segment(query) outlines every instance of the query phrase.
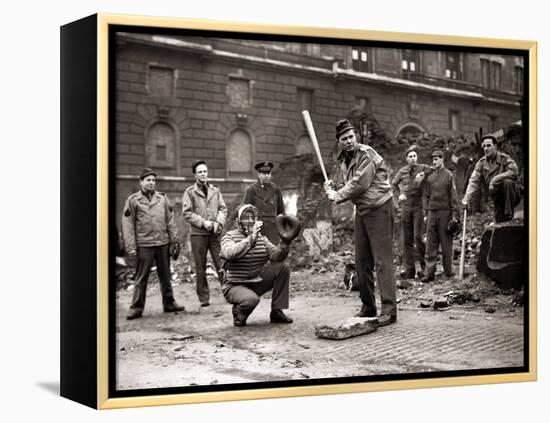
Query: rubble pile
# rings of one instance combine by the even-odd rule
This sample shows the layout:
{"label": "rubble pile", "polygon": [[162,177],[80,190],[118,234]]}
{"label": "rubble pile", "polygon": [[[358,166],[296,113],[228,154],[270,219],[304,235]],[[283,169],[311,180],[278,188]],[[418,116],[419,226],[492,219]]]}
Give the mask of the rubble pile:
{"label": "rubble pile", "polygon": [[284,198],[293,195],[297,196],[297,215],[302,225],[302,234],[294,241],[288,261],[292,269],[298,270],[308,267],[312,259],[320,260],[324,256],[328,255],[333,245],[332,231],[331,227],[332,215],[331,205],[325,194],[323,186],[324,179],[320,167],[311,153],[292,157],[281,163],[280,167],[273,172],[274,182],[281,188]]}

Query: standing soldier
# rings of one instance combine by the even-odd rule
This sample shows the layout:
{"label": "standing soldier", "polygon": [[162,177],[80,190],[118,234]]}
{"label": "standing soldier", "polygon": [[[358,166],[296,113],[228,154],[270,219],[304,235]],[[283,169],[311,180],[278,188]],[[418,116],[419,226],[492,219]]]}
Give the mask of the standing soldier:
{"label": "standing soldier", "polygon": [[416,277],[415,254],[421,269],[418,276],[423,277],[426,264],[424,259],[425,251],[425,244],[423,239],[424,229],[424,217],[422,199],[422,188],[417,184],[415,184],[415,178],[418,173],[426,170],[429,166],[417,163],[418,158],[416,145],[411,145],[406,151],[406,159],[408,164],[400,169],[397,173],[392,182],[392,186],[398,197],[401,210],[401,235],[403,259],[403,268],[401,274],[402,279],[411,279]]}
{"label": "standing soldier", "polygon": [[170,257],[179,254],[179,245],[177,241],[177,231],[174,219],[173,207],[164,193],[155,191],[156,179],[156,174],[151,168],[145,168],[140,175],[141,190],[129,196],[124,207],[122,222],[123,234],[127,255],[133,258],[137,256],[135,283],[132,302],[126,319],[131,320],[141,317],[145,306],[147,282],[153,263],[156,264],[161,291],[164,312],[173,312],[184,311],[184,307],[178,305],[174,299],[172,287],[170,280]]}
{"label": "standing soldier", "polygon": [[220,282],[224,282],[220,262],[220,236],[226,221],[227,209],[219,188],[208,182],[208,168],[205,161],[199,160],[192,163],[192,169],[195,176],[196,183],[185,190],[182,200],[182,213],[184,218],[191,226],[191,245],[196,271],[196,291],[202,307],[209,306],[210,294],[206,275],[207,255],[209,251]]}
{"label": "standing soldier", "polygon": [[275,219],[277,215],[284,213],[284,207],[281,189],[271,182],[272,176],[273,163],[268,161],[256,163],[255,168],[257,172],[258,181],[246,189],[243,201],[243,204],[250,204],[256,207],[259,213],[259,218],[263,223],[262,233],[269,239],[271,243],[277,245],[280,239],[275,223]]}
{"label": "standing soldier", "polygon": [[[453,234],[447,230],[451,217],[458,218],[458,199],[452,173],[444,167],[442,150],[435,150],[432,154],[433,169],[423,182],[424,188],[424,211],[427,221],[427,238],[426,271],[424,276],[420,281],[425,282],[430,282],[434,280],[437,257],[440,244],[441,246],[443,266],[445,276],[453,277],[452,269],[453,247],[452,249]],[[419,180],[423,179],[425,173],[419,173]]]}
{"label": "standing soldier", "polygon": [[355,258],[357,273],[357,278],[362,306],[357,317],[376,317],[377,311],[374,288],[374,269],[376,269],[381,299],[381,314],[378,320],[381,327],[396,322],[397,317],[396,290],[393,265],[392,242],[394,213],[388,167],[381,156],[372,147],[362,144],[358,144],[353,127],[347,119],[336,122],[336,136],[341,152],[338,157],[345,183],[343,187],[336,191],[332,181],[325,182],[324,187],[329,199],[337,204],[350,200],[355,204],[356,211],[355,222]]}
{"label": "standing soldier", "polygon": [[514,160],[506,154],[497,151],[496,138],[489,135],[483,137],[481,143],[485,155],[477,163],[471,176],[464,196],[462,201],[463,207],[468,208],[473,195],[478,192],[483,185],[484,192],[488,192],[494,204],[494,218],[496,223],[512,220],[514,213],[514,207],[519,203],[520,197],[517,187],[516,181],[518,177],[518,168]]}

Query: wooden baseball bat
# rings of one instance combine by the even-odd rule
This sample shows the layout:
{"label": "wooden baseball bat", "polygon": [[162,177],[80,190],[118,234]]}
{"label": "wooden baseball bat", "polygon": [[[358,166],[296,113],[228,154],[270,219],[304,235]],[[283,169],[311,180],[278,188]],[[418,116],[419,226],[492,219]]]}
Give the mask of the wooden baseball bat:
{"label": "wooden baseball bat", "polygon": [[303,110],[302,114],[310,139],[312,143],[320,165],[325,181],[329,181],[324,165],[323,159],[320,150],[317,138],[316,137],[312,122],[308,110]]}
{"label": "wooden baseball bat", "polygon": [[464,215],[463,228],[462,235],[461,252],[459,268],[459,280],[462,280],[464,275],[464,271],[465,251],[466,231],[467,217],[467,208],[464,208]]}

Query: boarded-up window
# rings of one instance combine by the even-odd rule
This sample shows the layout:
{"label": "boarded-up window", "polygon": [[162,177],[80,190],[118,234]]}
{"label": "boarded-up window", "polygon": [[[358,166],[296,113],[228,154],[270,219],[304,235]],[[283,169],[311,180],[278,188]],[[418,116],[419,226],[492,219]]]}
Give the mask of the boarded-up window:
{"label": "boarded-up window", "polygon": [[245,108],[251,106],[250,81],[245,79],[229,78],[228,93],[231,106]]}
{"label": "boarded-up window", "polygon": [[146,161],[148,166],[153,167],[170,168],[176,166],[176,135],[174,129],[169,125],[163,122],[159,122],[152,125],[148,131],[146,143]]}
{"label": "boarded-up window", "polygon": [[149,66],[149,75],[148,86],[150,95],[156,97],[173,97],[174,93],[174,70],[170,68],[163,67],[157,66]]}
{"label": "boarded-up window", "polygon": [[303,134],[297,139],[296,144],[296,155],[301,155],[311,153],[313,153],[313,148],[312,143],[308,135],[307,134]]}
{"label": "boarded-up window", "polygon": [[250,176],[252,172],[253,155],[252,148],[252,142],[248,133],[242,130],[237,130],[232,132],[229,138],[227,146],[227,166],[228,176],[241,177]]}

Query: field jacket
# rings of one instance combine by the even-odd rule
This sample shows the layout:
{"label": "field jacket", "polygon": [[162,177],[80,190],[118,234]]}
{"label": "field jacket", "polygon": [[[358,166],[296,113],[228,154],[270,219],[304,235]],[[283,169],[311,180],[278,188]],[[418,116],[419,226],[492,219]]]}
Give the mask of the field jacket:
{"label": "field jacket", "polygon": [[191,235],[207,235],[211,234],[202,226],[205,220],[219,223],[223,227],[225,226],[227,214],[227,208],[222,196],[220,190],[217,186],[207,183],[207,197],[196,182],[195,184],[187,188],[184,193],[182,199],[182,214],[184,218],[192,227]]}
{"label": "field jacket", "polygon": [[423,172],[429,167],[423,164],[416,164],[414,165],[407,165],[403,167],[397,172],[392,181],[391,184],[395,194],[399,197],[400,194],[404,194],[407,197],[405,201],[400,201],[400,205],[407,207],[415,207],[422,208],[422,189],[421,185],[415,182],[415,178],[418,173]]}
{"label": "field jacket", "polygon": [[335,202],[341,203],[350,199],[356,206],[357,211],[361,216],[381,206],[393,196],[389,178],[389,169],[381,156],[372,147],[362,144],[357,144],[356,148],[351,152],[351,159],[346,165],[345,152],[341,152],[337,159],[341,162],[341,170],[344,182],[344,186],[337,191]]}
{"label": "field jacket", "polygon": [[150,199],[140,191],[129,196],[125,204],[122,219],[123,238],[127,252],[136,251],[136,247],[151,247],[164,245],[177,240],[177,229],[175,224],[173,207],[165,193],[154,191]]}
{"label": "field jacket", "polygon": [[487,193],[490,182],[497,185],[505,179],[517,180],[519,171],[516,163],[510,156],[504,153],[497,152],[494,160],[488,160],[487,157],[482,157],[477,163],[470,177],[464,198],[465,202],[470,202],[472,196],[480,190],[482,183]]}

